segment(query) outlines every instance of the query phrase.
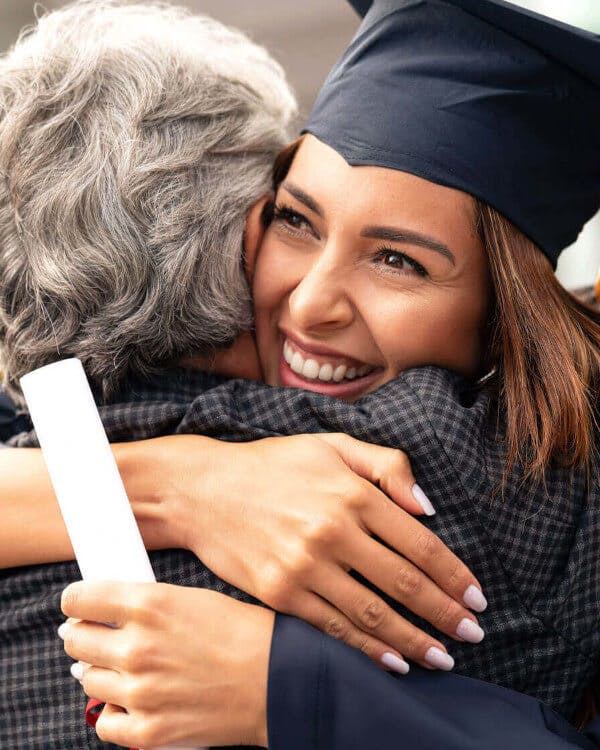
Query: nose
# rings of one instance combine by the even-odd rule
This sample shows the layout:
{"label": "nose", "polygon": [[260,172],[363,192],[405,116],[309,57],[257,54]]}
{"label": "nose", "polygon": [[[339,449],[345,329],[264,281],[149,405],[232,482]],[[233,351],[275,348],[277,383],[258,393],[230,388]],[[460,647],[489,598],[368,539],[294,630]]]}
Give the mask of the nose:
{"label": "nose", "polygon": [[353,322],[355,313],[352,299],[348,292],[348,284],[344,271],[327,252],[323,252],[315,261],[289,296],[289,310],[291,318],[299,330],[316,333],[344,328]]}

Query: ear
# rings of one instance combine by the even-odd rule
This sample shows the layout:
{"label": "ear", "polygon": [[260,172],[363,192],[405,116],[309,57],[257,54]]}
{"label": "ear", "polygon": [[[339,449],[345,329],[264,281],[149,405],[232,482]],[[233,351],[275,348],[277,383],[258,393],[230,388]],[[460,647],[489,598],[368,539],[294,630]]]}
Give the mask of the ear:
{"label": "ear", "polygon": [[257,254],[264,235],[265,229],[263,221],[263,211],[267,203],[273,200],[272,194],[267,194],[252,205],[247,214],[244,236],[244,252],[245,270],[248,281],[251,285]]}

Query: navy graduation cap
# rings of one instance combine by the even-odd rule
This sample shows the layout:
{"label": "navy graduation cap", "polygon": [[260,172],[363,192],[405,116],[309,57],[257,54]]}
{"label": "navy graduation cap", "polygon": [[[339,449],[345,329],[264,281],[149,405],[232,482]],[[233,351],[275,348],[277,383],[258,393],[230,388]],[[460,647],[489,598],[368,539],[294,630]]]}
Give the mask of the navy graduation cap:
{"label": "navy graduation cap", "polygon": [[474,195],[497,209],[533,240],[555,266],[560,251],[575,240],[586,221],[600,208],[600,36],[498,0],[355,0],[351,3],[364,18],[355,38],[327,78],[304,129],[340,153],[351,165],[373,165],[398,169]]}

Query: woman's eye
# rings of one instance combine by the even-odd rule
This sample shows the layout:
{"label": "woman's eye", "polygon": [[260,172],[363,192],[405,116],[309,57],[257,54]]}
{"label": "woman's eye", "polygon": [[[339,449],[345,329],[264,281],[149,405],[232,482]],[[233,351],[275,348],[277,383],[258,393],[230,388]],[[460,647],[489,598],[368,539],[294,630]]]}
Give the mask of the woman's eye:
{"label": "woman's eye", "polygon": [[303,215],[288,207],[284,206],[274,206],[273,221],[278,223],[284,227],[287,231],[295,235],[303,235],[312,233],[312,227],[309,221]]}
{"label": "woman's eye", "polygon": [[386,266],[393,270],[405,273],[416,273],[421,276],[426,276],[429,274],[422,265],[409,256],[401,252],[388,248],[381,248],[376,257],[379,260]]}

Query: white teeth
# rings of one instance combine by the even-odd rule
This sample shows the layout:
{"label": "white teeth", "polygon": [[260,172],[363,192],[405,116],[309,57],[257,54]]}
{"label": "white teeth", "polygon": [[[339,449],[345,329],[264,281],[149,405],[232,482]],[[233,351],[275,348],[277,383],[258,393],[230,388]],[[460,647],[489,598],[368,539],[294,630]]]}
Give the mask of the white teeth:
{"label": "white teeth", "polygon": [[294,372],[298,374],[302,374],[303,367],[304,361],[301,355],[297,352],[293,354],[292,359],[290,363],[290,367]]}
{"label": "white teeth", "polygon": [[318,379],[325,382],[333,381],[338,383],[345,379],[352,380],[358,377],[362,377],[374,369],[368,365],[363,365],[360,367],[349,367],[346,365],[340,365],[335,367],[330,363],[325,363],[321,365],[314,359],[304,359],[300,353],[294,351],[288,340],[284,340],[283,355],[285,361],[295,373],[309,380],[314,380]]}
{"label": "white teeth", "polygon": [[319,371],[318,378],[323,381],[327,382],[332,380],[333,374],[333,366],[329,364],[325,364],[321,366]]}
{"label": "white teeth", "polygon": [[303,377],[310,379],[314,379],[318,378],[320,371],[320,366],[316,361],[312,359],[307,359],[304,363],[302,370]]}

